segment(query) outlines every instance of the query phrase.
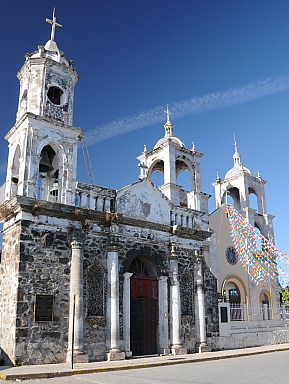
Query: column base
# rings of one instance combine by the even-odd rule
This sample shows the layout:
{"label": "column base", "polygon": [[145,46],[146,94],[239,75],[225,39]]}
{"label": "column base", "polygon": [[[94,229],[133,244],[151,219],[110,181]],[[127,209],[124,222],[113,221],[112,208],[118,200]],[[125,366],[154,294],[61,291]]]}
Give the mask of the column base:
{"label": "column base", "polygon": [[106,355],[107,361],[113,361],[124,360],[126,356],[125,353],[126,352],[122,352],[119,350],[110,350]]}
{"label": "column base", "polygon": [[177,345],[176,346],[172,346],[171,349],[171,353],[174,355],[182,355],[187,354],[187,349],[181,346]]}
{"label": "column base", "polygon": [[[73,354],[73,362],[76,363],[88,363],[89,361],[88,355],[83,353],[84,352],[79,351],[75,351]],[[72,359],[72,355],[71,351],[68,351],[67,353],[67,357],[66,361],[67,363],[71,363]]]}
{"label": "column base", "polygon": [[160,350],[160,355],[169,355],[171,352],[172,351],[168,348],[163,348],[161,349]]}
{"label": "column base", "polygon": [[197,353],[211,352],[212,350],[212,348],[205,343],[201,343],[195,346],[197,347],[195,349]]}

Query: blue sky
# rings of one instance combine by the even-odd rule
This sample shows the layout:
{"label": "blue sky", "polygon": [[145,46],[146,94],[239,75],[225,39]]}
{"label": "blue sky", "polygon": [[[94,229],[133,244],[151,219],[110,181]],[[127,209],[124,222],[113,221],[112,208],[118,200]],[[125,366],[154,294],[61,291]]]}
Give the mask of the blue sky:
{"label": "blue sky", "polygon": [[[97,185],[118,189],[137,180],[139,172],[137,157],[142,151],[145,143],[150,151],[163,133],[165,116],[162,112],[167,102],[172,110],[171,120],[174,124],[174,132],[189,149],[194,141],[198,150],[204,154],[201,162],[203,191],[211,194],[210,212],[215,209],[214,191],[212,185],[218,170],[222,179],[233,164],[233,138],[235,132],[243,163],[256,177],[258,169],[266,181],[267,211],[274,215],[276,245],[289,255],[287,227],[289,182],[288,178],[289,100],[289,2],[284,0],[273,1],[241,0],[132,0],[34,1],[8,1],[1,5],[0,27],[1,51],[0,91],[1,111],[0,169],[4,167],[8,152],[4,136],[14,124],[18,98],[19,85],[16,75],[24,62],[24,53],[36,51],[38,45],[44,45],[50,36],[50,27],[44,18],[50,18],[55,5],[57,21],[64,26],[56,31],[56,42],[68,59],[73,60],[80,79],[75,89],[75,125],[83,128],[88,139],[90,155]],[[88,183],[81,152],[79,153],[78,179]],[[4,183],[5,175],[4,171],[0,175],[0,183]],[[124,133],[128,126],[133,130]]]}

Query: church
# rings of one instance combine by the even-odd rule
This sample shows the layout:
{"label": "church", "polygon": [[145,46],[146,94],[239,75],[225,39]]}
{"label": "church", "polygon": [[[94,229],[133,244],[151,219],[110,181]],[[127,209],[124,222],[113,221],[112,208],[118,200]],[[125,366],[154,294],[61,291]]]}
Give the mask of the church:
{"label": "church", "polygon": [[[266,212],[264,188],[265,181],[259,176],[255,178],[241,163],[237,148],[234,157],[234,166],[222,181],[219,176],[214,184],[218,209],[209,216],[208,207],[209,195],[202,191],[200,159],[203,155],[193,146],[190,150],[175,136],[168,108],[163,134],[150,152],[146,147],[138,157],[140,173],[138,181],[119,190],[114,190],[76,181],[77,151],[83,130],[73,126],[74,87],[78,80],[77,72],[55,42],[55,27],[59,26],[53,13],[51,38],[35,52],[26,55],[24,64],[17,75],[20,85],[18,108],[15,124],[5,136],[9,146],[6,182],[0,189],[0,218],[3,224],[3,246],[0,264],[0,356],[5,365],[40,364],[62,362],[81,362],[122,359],[147,355],[195,353],[230,347],[229,332],[220,321],[220,305],[238,304],[242,310],[234,320],[257,320],[252,310],[259,303],[279,305],[277,295],[267,287],[261,289],[254,287],[235,259],[234,249],[222,205],[227,192],[233,198],[235,206],[253,226],[257,225],[263,235],[274,241],[273,217]],[[187,169],[190,175],[190,191],[185,191],[177,182],[177,175]],[[256,193],[260,207],[259,213],[249,207],[248,193]],[[165,183],[158,188],[151,180],[153,172],[162,173]],[[280,319],[280,313],[270,313],[269,318]],[[219,226],[221,219],[225,227]]]}

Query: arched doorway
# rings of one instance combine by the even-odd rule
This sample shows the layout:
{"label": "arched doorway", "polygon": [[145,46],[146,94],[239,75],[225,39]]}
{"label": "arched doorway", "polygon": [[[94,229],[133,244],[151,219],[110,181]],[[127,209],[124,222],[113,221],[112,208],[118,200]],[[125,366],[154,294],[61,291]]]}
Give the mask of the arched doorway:
{"label": "arched doorway", "polygon": [[241,299],[240,291],[238,286],[232,281],[228,281],[224,286],[223,295],[225,299],[225,301],[230,303],[230,308],[231,320],[234,321],[238,320],[242,320]]}
{"label": "arched doorway", "polygon": [[264,291],[263,291],[260,296],[260,298],[263,314],[263,319],[268,320],[266,319],[270,320],[271,319],[270,308],[270,295],[268,292]]}
{"label": "arched doorway", "polygon": [[157,353],[157,333],[158,311],[158,283],[156,270],[151,261],[143,257],[135,257],[132,261],[129,270],[133,274],[131,278],[131,290],[130,323],[130,337],[131,349],[133,356],[139,356],[155,354]]}

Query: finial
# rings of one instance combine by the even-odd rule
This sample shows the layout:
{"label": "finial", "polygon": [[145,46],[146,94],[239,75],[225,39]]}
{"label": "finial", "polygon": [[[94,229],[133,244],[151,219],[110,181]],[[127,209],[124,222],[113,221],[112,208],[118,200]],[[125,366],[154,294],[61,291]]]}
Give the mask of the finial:
{"label": "finial", "polygon": [[63,28],[61,27],[63,26],[57,23],[56,24],[55,9],[54,7],[53,12],[52,20],[46,18],[46,22],[52,25],[51,30],[51,36],[50,40],[54,41],[55,33],[55,27]]}
{"label": "finial", "polygon": [[257,177],[260,178],[261,178],[260,171],[259,169],[257,172]]}
{"label": "finial", "polygon": [[192,142],[192,151],[195,152],[196,151],[195,142]]}
{"label": "finial", "polygon": [[163,112],[166,113],[167,118],[167,122],[170,122],[170,116],[171,112],[169,112],[169,108],[167,103],[167,109]]}
{"label": "finial", "polygon": [[237,146],[235,134],[234,132],[234,141],[235,153],[238,153],[237,148]]}
{"label": "finial", "polygon": [[219,172],[217,172],[217,174],[216,181],[219,182],[221,181],[219,174]]}
{"label": "finial", "polygon": [[144,145],[144,148],[143,152],[147,152],[147,145]]}

